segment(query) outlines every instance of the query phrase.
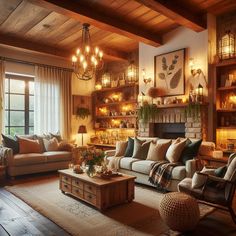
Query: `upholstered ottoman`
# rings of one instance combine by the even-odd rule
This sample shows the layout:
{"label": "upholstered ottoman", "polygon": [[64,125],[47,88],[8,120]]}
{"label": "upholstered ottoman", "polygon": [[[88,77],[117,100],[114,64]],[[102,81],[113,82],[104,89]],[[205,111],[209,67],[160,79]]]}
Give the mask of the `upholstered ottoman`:
{"label": "upholstered ottoman", "polygon": [[197,224],[199,220],[200,214],[198,204],[196,200],[192,197],[184,193],[177,192],[173,192],[171,193],[167,193],[163,198],[160,204],[160,214],[165,223],[173,230],[179,231],[181,232],[193,230]]}

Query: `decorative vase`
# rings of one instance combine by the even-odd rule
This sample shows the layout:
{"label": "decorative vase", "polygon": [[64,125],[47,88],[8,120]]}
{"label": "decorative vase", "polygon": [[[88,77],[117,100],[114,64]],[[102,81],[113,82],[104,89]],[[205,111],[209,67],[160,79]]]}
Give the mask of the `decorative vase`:
{"label": "decorative vase", "polygon": [[87,165],[86,168],[86,174],[90,177],[92,178],[93,177],[96,175],[96,170],[94,165]]}

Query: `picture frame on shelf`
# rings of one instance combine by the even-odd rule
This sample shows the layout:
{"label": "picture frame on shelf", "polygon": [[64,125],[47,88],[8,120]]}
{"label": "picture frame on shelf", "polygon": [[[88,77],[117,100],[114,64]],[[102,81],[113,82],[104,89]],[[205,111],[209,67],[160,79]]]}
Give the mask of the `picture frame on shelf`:
{"label": "picture frame on shelf", "polygon": [[185,93],[185,49],[182,49],[178,50],[163,54],[155,56],[154,58],[154,62],[155,80],[154,84],[159,90],[159,94],[157,94],[161,97],[171,96],[184,95]]}

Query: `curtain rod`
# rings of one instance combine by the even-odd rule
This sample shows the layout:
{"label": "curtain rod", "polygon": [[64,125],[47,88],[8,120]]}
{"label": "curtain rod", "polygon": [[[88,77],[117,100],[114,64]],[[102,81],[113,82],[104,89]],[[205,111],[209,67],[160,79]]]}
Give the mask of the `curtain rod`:
{"label": "curtain rod", "polygon": [[4,57],[0,57],[0,60],[2,60],[6,61],[19,63],[24,64],[36,66],[40,66],[47,67],[55,68],[67,71],[73,72],[73,70],[71,69],[62,67],[49,65],[45,64],[35,63],[22,60],[20,60],[12,58]]}

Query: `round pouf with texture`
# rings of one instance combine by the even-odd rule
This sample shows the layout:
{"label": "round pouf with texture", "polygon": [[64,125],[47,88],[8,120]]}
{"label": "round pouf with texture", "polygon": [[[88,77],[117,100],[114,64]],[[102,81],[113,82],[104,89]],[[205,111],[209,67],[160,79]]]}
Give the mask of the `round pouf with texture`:
{"label": "round pouf with texture", "polygon": [[199,220],[200,214],[199,207],[197,201],[192,197],[186,194],[178,192],[173,192],[171,193],[167,193],[163,198],[160,204],[160,214],[163,220],[170,228],[170,229],[182,232],[189,231],[193,230],[197,224]]}

